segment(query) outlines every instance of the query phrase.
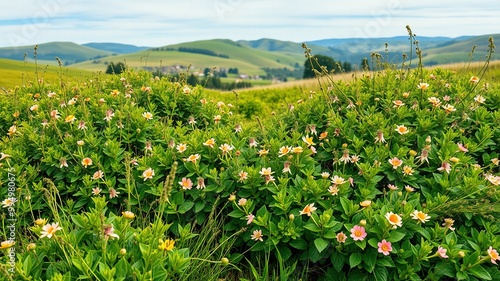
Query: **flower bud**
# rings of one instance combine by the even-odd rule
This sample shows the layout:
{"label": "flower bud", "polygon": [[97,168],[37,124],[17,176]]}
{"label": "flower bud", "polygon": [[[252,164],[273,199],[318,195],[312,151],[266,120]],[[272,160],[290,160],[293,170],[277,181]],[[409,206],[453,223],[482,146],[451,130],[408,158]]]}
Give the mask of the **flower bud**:
{"label": "flower bud", "polygon": [[293,221],[295,217],[294,218],[294,214],[290,214],[289,216],[289,220],[292,221]]}
{"label": "flower bud", "polygon": [[228,200],[231,202],[235,201],[236,200],[236,196],[233,194],[230,195]]}
{"label": "flower bud", "polygon": [[364,219],[360,221],[359,224],[361,226],[366,226],[366,222],[367,224],[366,219],[365,221]]}
{"label": "flower bud", "polygon": [[120,254],[121,256],[125,256],[127,252],[125,248],[121,248],[123,249],[120,249]]}
{"label": "flower bud", "polygon": [[459,257],[462,258],[465,256],[465,252],[463,251],[459,251],[458,254]]}
{"label": "flower bud", "polygon": [[228,258],[224,257],[222,258],[221,259],[221,264],[224,266],[226,266],[230,263],[229,262]]}
{"label": "flower bud", "polygon": [[27,250],[28,251],[35,250],[36,248],[36,244],[34,243],[30,243],[29,245],[28,243]]}

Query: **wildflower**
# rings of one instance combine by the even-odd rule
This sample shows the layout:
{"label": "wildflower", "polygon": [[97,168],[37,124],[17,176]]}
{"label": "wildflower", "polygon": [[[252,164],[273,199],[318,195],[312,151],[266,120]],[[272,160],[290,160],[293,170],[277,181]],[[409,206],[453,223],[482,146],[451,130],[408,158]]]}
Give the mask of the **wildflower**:
{"label": "wildflower", "polygon": [[124,211],[123,213],[122,211],[122,216],[127,219],[131,219],[135,218],[135,214],[133,212],[129,211]]}
{"label": "wildflower", "polygon": [[475,76],[472,76],[469,81],[470,81],[470,82],[475,84],[479,82],[479,77]]}
{"label": "wildflower", "polygon": [[197,123],[194,117],[195,116],[190,116],[188,119],[188,124],[193,125]]}
{"label": "wildflower", "polygon": [[405,92],[402,94],[403,98],[407,98],[411,95],[410,94],[409,92]]}
{"label": "wildflower", "polygon": [[448,101],[452,98],[450,96],[446,95],[443,97],[444,102],[445,101]]}
{"label": "wildflower", "polygon": [[110,188],[109,191],[109,198],[112,199],[116,197],[119,197],[117,196],[121,193],[117,191],[113,188]]}
{"label": "wildflower", "polygon": [[440,166],[437,170],[442,172],[443,171],[447,172],[449,174],[451,170],[451,165],[447,162],[442,162],[441,167]]}
{"label": "wildflower", "polygon": [[181,185],[182,189],[186,190],[190,190],[192,188],[193,184],[194,183],[190,180],[192,179],[187,178],[183,177],[185,178],[182,178],[181,182],[177,182]]}
{"label": "wildflower", "polygon": [[188,162],[190,162],[195,163],[199,158],[200,160],[200,155],[198,154],[193,154],[195,155],[191,155],[185,160]]}
{"label": "wildflower", "polygon": [[495,264],[497,264],[496,260],[500,260],[500,257],[497,251],[498,250],[493,249],[492,246],[490,246],[487,251],[492,263]]}
{"label": "wildflower", "polygon": [[272,175],[274,172],[273,173],[270,167],[266,168],[262,168],[260,172],[258,173],[261,174],[263,176],[265,176]]}
{"label": "wildflower", "polygon": [[161,250],[166,251],[170,251],[174,248],[175,244],[175,240],[169,238],[165,240],[159,239],[159,244],[158,249]]}
{"label": "wildflower", "polygon": [[5,208],[12,207],[17,201],[17,199],[13,197],[10,197],[5,199],[1,202],[3,206],[3,208]]}
{"label": "wildflower", "polygon": [[249,141],[249,147],[256,147],[258,144],[255,139],[256,138],[250,138]]}
{"label": "wildflower", "polygon": [[429,84],[424,82],[422,82],[418,84],[417,87],[418,89],[423,90],[427,90],[429,88]]}
{"label": "wildflower", "polygon": [[307,145],[308,147],[312,145],[315,145],[314,141],[313,143],[313,138],[308,136],[308,135],[304,136],[303,135],[302,139]]}
{"label": "wildflower", "polygon": [[367,234],[364,227],[362,226],[355,225],[351,230],[351,235],[350,235],[353,239],[355,241],[363,241]]}
{"label": "wildflower", "polygon": [[105,117],[103,118],[104,120],[109,122],[109,121],[113,120],[112,119],[115,115],[112,109],[108,109],[105,114]]}
{"label": "wildflower", "polygon": [[94,173],[92,178],[95,180],[98,179],[102,179],[104,175],[104,173],[100,170],[99,170]]}
{"label": "wildflower", "polygon": [[213,119],[214,119],[215,124],[218,124],[219,123],[221,119],[221,115],[215,115]]}
{"label": "wildflower", "polygon": [[228,201],[232,202],[236,200],[236,197],[234,193],[230,195],[228,199]]}
{"label": "wildflower", "polygon": [[450,218],[445,218],[443,223],[442,226],[452,231],[456,230],[455,229],[453,226],[454,220]]}
{"label": "wildflower", "polygon": [[142,113],[142,116],[147,120],[152,120],[153,118],[153,114],[149,112],[146,112]]}
{"label": "wildflower", "polygon": [[500,164],[500,160],[498,158],[494,158],[490,160],[494,165],[499,165]]}
{"label": "wildflower", "polygon": [[447,104],[441,107],[445,110],[445,111],[447,114],[452,112],[456,111],[456,108],[453,106],[449,104]]}
{"label": "wildflower", "polygon": [[92,189],[92,194],[96,196],[100,194],[102,190],[98,187],[96,187]]}
{"label": "wildflower", "polygon": [[[65,117],[65,122],[68,123],[73,123],[76,119],[74,115],[69,115]],[[58,119],[55,117],[54,117],[54,118]]]}
{"label": "wildflower", "polygon": [[179,153],[183,153],[185,150],[186,152],[187,146],[188,145],[181,143],[177,145],[176,148]]}
{"label": "wildflower", "polygon": [[39,226],[43,226],[47,223],[47,219],[46,219],[39,218],[35,220],[35,225]]}
{"label": "wildflower", "polygon": [[478,102],[476,103],[484,104],[484,103],[486,99],[481,95],[477,95],[474,99],[474,101]]}
{"label": "wildflower", "polygon": [[414,172],[413,168],[412,168],[409,166],[405,165],[403,168],[403,173],[406,175],[412,175]]}
{"label": "wildflower", "polygon": [[263,239],[262,231],[260,229],[258,230],[253,231],[253,234],[251,235],[251,239],[257,241],[261,241],[262,243]]}
{"label": "wildflower", "polygon": [[322,140],[327,138],[328,134],[328,132],[324,131],[326,132],[322,132],[319,137],[319,140]]}
{"label": "wildflower", "polygon": [[238,174],[239,177],[238,182],[242,182],[247,179],[248,179],[248,173],[244,171],[240,171]]}
{"label": "wildflower", "polygon": [[52,98],[53,98],[57,95],[56,94],[55,92],[49,92],[47,95],[47,97]]}
{"label": "wildflower", "polygon": [[372,203],[372,201],[370,200],[365,200],[359,203],[361,207],[365,208],[371,205]]}
{"label": "wildflower", "polygon": [[414,219],[420,221],[422,223],[428,222],[431,217],[427,214],[417,210],[413,210],[415,211],[411,214],[412,219]]}
{"label": "wildflower", "polygon": [[80,121],[78,127],[79,130],[83,130],[87,129],[86,123],[84,121]]}
{"label": "wildflower", "polygon": [[149,180],[147,179],[152,179],[155,174],[153,169],[151,167],[147,169],[143,172],[143,174],[142,175],[144,179],[144,181]]}
{"label": "wildflower", "polygon": [[400,100],[396,100],[394,101],[393,102],[394,106],[393,106],[394,108],[398,108],[405,105],[405,103]]}
{"label": "wildflower", "polygon": [[281,157],[286,155],[291,152],[292,148],[289,146],[283,146],[279,149],[279,153],[278,157]]}
{"label": "wildflower", "polygon": [[282,171],[282,173],[286,173],[287,172],[291,174],[291,172],[290,168],[291,162],[289,161],[285,161],[284,163],[284,167]]}
{"label": "wildflower", "polygon": [[69,105],[73,105],[77,103],[75,102],[78,101],[74,98],[73,98],[69,100],[67,104]]}
{"label": "wildflower", "polygon": [[103,232],[106,239],[108,238],[115,239],[113,238],[119,239],[119,234],[118,236],[115,232],[114,234],[114,229],[113,225],[109,224],[111,225],[105,225],[104,228]]}
{"label": "wildflower", "polygon": [[383,132],[379,130],[378,132],[377,130],[377,136],[375,138],[375,143],[385,143],[386,141],[384,137]]}
{"label": "wildflower", "polygon": [[214,148],[214,146],[216,142],[214,138],[211,138],[209,139],[202,144],[205,146],[207,146],[211,148]]}
{"label": "wildflower", "polygon": [[318,209],[315,206],[314,208],[314,203],[312,203],[307,205],[303,208],[303,210],[298,214],[302,215],[305,214],[310,217],[312,213],[313,212]]}
{"label": "wildflower", "polygon": [[247,199],[243,198],[242,198],[238,200],[238,205],[241,206],[245,206],[247,202]]}
{"label": "wildflower", "polygon": [[299,146],[297,147],[292,148],[292,153],[297,154],[301,153],[303,152],[303,148]]}
{"label": "wildflower", "polygon": [[500,176],[495,176],[491,174],[486,174],[485,176],[488,181],[493,184],[497,186],[500,185]]}
{"label": "wildflower", "polygon": [[447,254],[446,256],[447,251],[448,250],[444,248],[440,246],[439,246],[437,251],[437,255],[438,254],[440,258],[448,258]]}
{"label": "wildflower", "polygon": [[392,184],[388,184],[388,188],[391,190],[393,190],[393,191],[398,189],[398,187]]}
{"label": "wildflower", "polygon": [[460,159],[456,157],[451,157],[450,160],[451,162],[456,163],[460,162]]}
{"label": "wildflower", "polygon": [[48,224],[44,225],[42,229],[40,238],[46,237],[50,239],[51,238],[55,235],[58,230],[62,230],[62,229],[59,225],[59,223],[51,223],[53,224]]}
{"label": "wildflower", "polygon": [[334,185],[340,185],[346,182],[345,179],[336,175],[332,177],[331,182]]}
{"label": "wildflower", "polygon": [[226,143],[222,145],[219,148],[222,152],[223,155],[225,155],[234,149],[234,147]]}
{"label": "wildflower", "polygon": [[196,189],[204,189],[206,187],[205,183],[204,178],[200,177],[198,179],[198,183],[196,187]]}
{"label": "wildflower", "polygon": [[361,158],[357,155],[352,155],[350,160],[352,164],[353,163],[357,163],[360,159]]}
{"label": "wildflower", "polygon": [[338,195],[339,189],[337,185],[334,185],[330,186],[328,190],[332,196],[334,196]]}
{"label": "wildflower", "polygon": [[343,233],[345,232],[341,232],[336,235],[337,242],[341,243],[345,243],[347,238],[347,236]]}
{"label": "wildflower", "polygon": [[184,86],[183,91],[184,94],[188,94],[191,93],[191,88],[190,90],[189,86]]}
{"label": "wildflower", "polygon": [[388,221],[393,227],[394,228],[401,227],[402,225],[402,218],[397,214],[392,213],[394,212],[390,212],[386,213],[385,217]]}
{"label": "wildflower", "polygon": [[207,102],[206,98],[204,98],[200,100],[200,103],[203,105],[205,105]]}
{"label": "wildflower", "polygon": [[120,94],[119,90],[115,89],[111,91],[110,95],[113,97],[115,97],[119,95]]}
{"label": "wildflower", "polygon": [[468,149],[461,143],[457,143],[458,149],[457,151],[466,152],[468,152]]}
{"label": "wildflower", "polygon": [[428,100],[434,107],[439,107],[441,104],[441,102],[439,98],[435,97],[429,97]]}
{"label": "wildflower", "polygon": [[7,158],[11,157],[11,156],[2,152],[1,154],[0,152],[0,161]]}
{"label": "wildflower", "polygon": [[408,133],[409,132],[408,128],[404,125],[398,125],[396,129],[394,130],[396,131],[400,134],[403,135]]}
{"label": "wildflower", "polygon": [[250,214],[246,216],[247,221],[247,225],[250,225],[255,217],[253,214]]}
{"label": "wildflower", "polygon": [[339,160],[339,162],[343,162],[345,164],[349,163],[351,160],[351,159],[349,155],[349,150],[345,149],[342,156]]}
{"label": "wildflower", "polygon": [[93,162],[91,158],[87,157],[83,158],[81,162],[84,167],[86,168],[91,165],[92,165]]}
{"label": "wildflower", "polygon": [[258,151],[259,157],[261,157],[268,154],[270,152],[268,151],[270,150],[262,149]]}
{"label": "wildflower", "polygon": [[402,160],[398,159],[400,158],[395,157],[393,158],[388,160],[389,162],[393,167],[393,169],[396,169],[403,164]]}
{"label": "wildflower", "polygon": [[236,133],[242,132],[242,128],[240,124],[237,124],[234,129]]}
{"label": "wildflower", "polygon": [[384,239],[376,245],[378,245],[378,252],[381,253],[386,256],[389,255],[392,250],[391,242],[389,242]]}
{"label": "wildflower", "polygon": [[13,240],[5,240],[7,241],[2,241],[0,244],[0,250],[3,249],[7,249],[12,247],[15,243],[15,241]]}
{"label": "wildflower", "polygon": [[405,185],[405,190],[410,193],[415,191],[415,189],[409,185]]}
{"label": "wildflower", "polygon": [[428,160],[429,150],[425,149],[423,151],[422,149],[421,155],[416,157],[416,159],[419,159],[420,163],[423,163],[425,160],[428,164],[429,162]]}
{"label": "wildflower", "polygon": [[322,171],[321,176],[323,179],[327,179],[330,175],[331,174],[327,172],[323,172]]}

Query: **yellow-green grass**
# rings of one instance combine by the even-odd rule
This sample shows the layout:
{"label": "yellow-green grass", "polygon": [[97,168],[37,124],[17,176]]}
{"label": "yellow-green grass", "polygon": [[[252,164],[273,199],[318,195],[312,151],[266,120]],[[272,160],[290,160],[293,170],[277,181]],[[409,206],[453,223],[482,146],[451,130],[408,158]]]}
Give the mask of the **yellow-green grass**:
{"label": "yellow-green grass", "polygon": [[[73,81],[84,80],[92,77],[93,73],[89,71],[66,67],[62,67],[38,63],[38,67],[33,63],[26,63],[18,61],[5,59],[0,59],[0,89],[6,90],[15,88],[17,86],[24,86],[37,81],[37,79],[42,79],[46,82],[53,83],[57,83],[60,79]],[[38,77],[36,71],[38,68]]]}

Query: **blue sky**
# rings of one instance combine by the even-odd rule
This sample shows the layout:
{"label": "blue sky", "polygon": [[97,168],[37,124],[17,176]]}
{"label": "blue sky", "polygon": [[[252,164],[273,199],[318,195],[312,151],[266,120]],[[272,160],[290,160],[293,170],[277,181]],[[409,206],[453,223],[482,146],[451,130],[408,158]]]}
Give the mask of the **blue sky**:
{"label": "blue sky", "polygon": [[437,0],[410,1],[406,0],[354,0],[348,1],[326,0],[171,0],[32,0],[4,0],[0,6],[0,47],[30,45],[54,41],[71,41],[77,43],[102,42],[113,42],[155,47],[171,44],[205,39],[224,38],[235,40],[253,40],[263,38],[271,38],[287,41],[300,42],[330,38],[354,38],[406,36],[405,26],[410,25],[417,36],[436,36],[457,37],[463,35],[500,34],[500,1],[482,0],[469,1]]}

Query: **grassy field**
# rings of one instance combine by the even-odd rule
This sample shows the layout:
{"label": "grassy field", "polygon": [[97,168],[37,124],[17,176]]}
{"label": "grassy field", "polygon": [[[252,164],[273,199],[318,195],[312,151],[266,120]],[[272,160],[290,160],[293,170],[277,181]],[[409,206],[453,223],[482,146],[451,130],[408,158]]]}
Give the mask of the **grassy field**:
{"label": "grassy field", "polygon": [[7,89],[11,89],[17,86],[23,86],[37,81],[37,68],[38,70],[38,78],[41,78],[47,82],[51,83],[55,83],[62,78],[64,80],[68,80],[77,81],[92,77],[93,73],[90,71],[66,67],[58,68],[60,66],[44,64],[41,62],[38,63],[38,69],[34,63],[25,63],[17,61],[5,59],[0,59],[0,88]]}

